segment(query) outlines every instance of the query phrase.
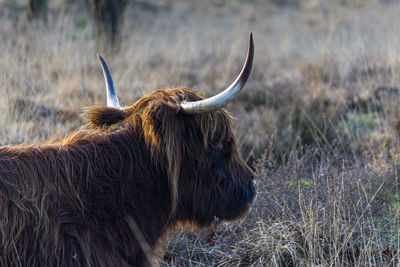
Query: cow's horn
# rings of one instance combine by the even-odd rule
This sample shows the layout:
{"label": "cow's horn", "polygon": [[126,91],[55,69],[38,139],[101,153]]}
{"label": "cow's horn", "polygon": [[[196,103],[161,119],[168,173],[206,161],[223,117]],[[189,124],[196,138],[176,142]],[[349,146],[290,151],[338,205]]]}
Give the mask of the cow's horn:
{"label": "cow's horn", "polygon": [[121,108],[121,107],[118,100],[117,94],[115,89],[114,84],[110,70],[106,62],[103,57],[99,54],[97,54],[98,57],[101,63],[102,69],[103,71],[106,84],[107,92],[107,105],[108,107]]}
{"label": "cow's horn", "polygon": [[192,102],[182,102],[180,106],[184,113],[191,114],[197,114],[215,111],[223,107],[229,103],[232,99],[236,97],[238,93],[242,90],[250,74],[253,62],[254,48],[252,33],[250,33],[249,43],[249,47],[246,60],[242,69],[240,73],[234,82],[230,86],[220,93],[210,98],[198,101]]}

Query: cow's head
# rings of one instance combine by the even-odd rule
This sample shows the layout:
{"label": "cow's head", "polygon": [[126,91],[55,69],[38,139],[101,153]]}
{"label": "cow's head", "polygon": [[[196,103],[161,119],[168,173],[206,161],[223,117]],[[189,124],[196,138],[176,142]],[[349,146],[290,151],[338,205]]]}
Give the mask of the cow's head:
{"label": "cow's head", "polygon": [[171,215],[176,221],[193,223],[198,226],[204,226],[209,224],[216,218],[223,220],[233,220],[246,214],[255,195],[254,180],[253,173],[240,156],[232,127],[232,119],[223,107],[231,101],[243,88],[250,74],[254,51],[252,35],[250,33],[250,45],[245,63],[237,79],[226,89],[217,95],[206,99],[200,94],[190,89],[185,88],[165,89],[156,91],[140,99],[133,106],[121,107],[119,103],[110,71],[104,59],[99,55],[107,86],[107,101],[108,109],[104,109],[101,117],[98,112],[89,113],[89,121],[94,125],[114,125],[130,118],[133,114],[141,122],[141,134],[152,156],[154,167],[163,166],[168,174],[171,196]]}

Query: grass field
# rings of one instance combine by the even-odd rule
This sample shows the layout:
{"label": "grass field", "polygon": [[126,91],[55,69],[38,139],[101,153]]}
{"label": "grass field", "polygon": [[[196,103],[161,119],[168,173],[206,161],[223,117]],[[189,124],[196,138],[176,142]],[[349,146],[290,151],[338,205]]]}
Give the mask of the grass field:
{"label": "grass field", "polygon": [[246,52],[249,32],[253,31],[255,40],[255,62],[252,74],[242,94],[226,108],[235,118],[235,129],[242,155],[256,172],[258,196],[247,218],[243,221],[219,226],[211,241],[204,242],[191,232],[175,234],[166,245],[165,253],[160,262],[161,266],[398,266],[400,262],[400,182],[399,178],[400,120],[400,2],[387,0],[349,1],[298,0],[206,1],[131,1],[126,12],[120,50],[114,53],[97,50],[94,31],[81,0],[51,1],[47,22],[27,20],[24,1],[4,1],[0,2],[0,109],[0,141],[1,145],[37,142],[66,134],[85,123],[79,116],[83,107],[106,104],[104,79],[95,53],[101,52],[110,64],[122,104],[128,105],[147,93],[159,88],[185,86],[213,95],[232,81],[240,70]]}

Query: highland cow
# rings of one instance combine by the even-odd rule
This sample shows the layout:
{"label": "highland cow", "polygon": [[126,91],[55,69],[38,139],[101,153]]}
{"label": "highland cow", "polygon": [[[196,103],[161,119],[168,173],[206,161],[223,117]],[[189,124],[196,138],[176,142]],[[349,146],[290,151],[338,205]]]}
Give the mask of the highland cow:
{"label": "highland cow", "polygon": [[76,131],[64,138],[38,144],[0,147],[0,266],[148,266],[154,264],[160,245],[168,232],[186,224],[199,229],[210,225],[215,220],[228,221],[243,217],[247,212],[255,195],[252,172],[239,155],[230,117],[222,108],[240,92],[249,77],[253,59],[253,42],[250,34],[250,45],[244,67],[234,83],[218,95],[206,99],[191,89],[181,88],[158,90],[140,99],[130,107],[120,107],[109,68],[103,58],[99,56],[102,65],[107,87],[107,107],[95,107],[87,109],[88,128]]}

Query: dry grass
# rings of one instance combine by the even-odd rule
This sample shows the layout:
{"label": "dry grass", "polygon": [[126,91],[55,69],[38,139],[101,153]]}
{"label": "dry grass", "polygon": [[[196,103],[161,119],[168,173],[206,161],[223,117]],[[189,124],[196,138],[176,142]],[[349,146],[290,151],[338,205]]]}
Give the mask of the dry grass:
{"label": "dry grass", "polygon": [[[114,76],[122,104],[130,104],[141,96],[157,88],[181,86],[192,87],[211,95],[231,82],[239,70],[245,55],[248,31],[255,34],[256,58],[254,69],[245,91],[227,109],[237,117],[236,130],[242,154],[257,171],[258,197],[248,218],[242,222],[220,226],[212,243],[206,245],[191,234],[178,233],[169,242],[161,264],[165,266],[237,266],[397,266],[400,261],[400,184],[399,180],[400,92],[400,22],[398,18],[400,6],[396,1],[324,1],[320,0],[284,1],[209,1],[136,1],[130,4],[126,14],[120,52],[106,56]],[[104,83],[96,56],[97,51],[94,33],[82,2],[71,1],[51,1],[47,23],[27,22],[24,1],[0,1],[0,91],[3,96],[0,100],[0,144],[17,144],[23,142],[34,142],[65,134],[82,124],[79,117],[80,108],[105,104]]]}

